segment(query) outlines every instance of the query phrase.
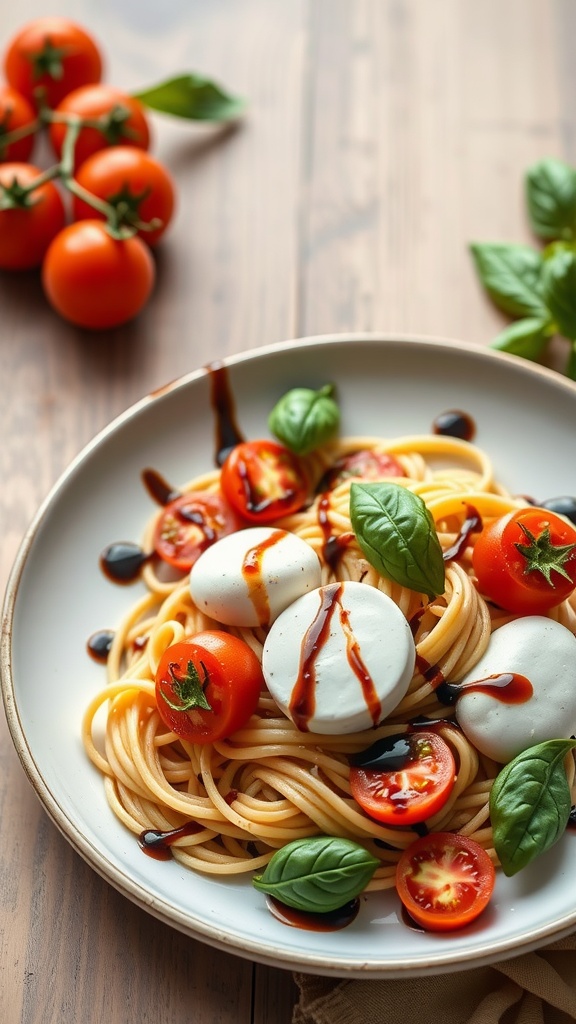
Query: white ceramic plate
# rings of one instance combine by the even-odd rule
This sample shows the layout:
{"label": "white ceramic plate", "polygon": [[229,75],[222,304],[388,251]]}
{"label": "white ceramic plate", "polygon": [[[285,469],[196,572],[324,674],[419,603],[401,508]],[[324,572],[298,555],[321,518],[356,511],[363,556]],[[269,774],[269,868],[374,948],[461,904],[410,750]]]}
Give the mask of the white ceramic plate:
{"label": "white ceramic plate", "polygon": [[[159,919],[208,944],[265,963],[308,972],[353,977],[396,977],[454,970],[518,954],[576,929],[576,832],[567,833],[553,849],[512,880],[499,873],[492,904],[476,924],[456,934],[426,935],[403,925],[395,894],[374,894],[364,899],[356,922],[340,932],[322,933],[284,926],[273,917],[249,882],[221,882],[185,871],[175,861],[157,862],[141,854],[134,837],[115,820],[107,806],[100,776],[84,756],[78,729],[88,699],[104,683],[104,670],[86,655],[86,640],[96,629],[113,628],[137,595],[140,584],[127,588],[113,585],[99,572],[98,557],[109,542],[138,539],[153,507],[141,484],[141,469],[152,465],[175,485],[213,466],[214,430],[208,374],[201,369],[139,402],[94,439],[68,469],[39,511],[23,543],[11,577],[5,602],[2,657],[4,701],[12,737],[25,769],[49,815],[78,852],[113,886]],[[265,435],[268,411],[281,394],[293,385],[317,386],[335,380],[341,402],[344,432],[394,435],[428,432],[436,415],[454,407],[469,413],[478,428],[475,440],[491,454],[498,477],[513,491],[540,498],[576,493],[576,387],[558,374],[491,351],[447,341],[358,335],[351,337],[322,337],[269,347],[227,360],[239,427],[247,438]]]}

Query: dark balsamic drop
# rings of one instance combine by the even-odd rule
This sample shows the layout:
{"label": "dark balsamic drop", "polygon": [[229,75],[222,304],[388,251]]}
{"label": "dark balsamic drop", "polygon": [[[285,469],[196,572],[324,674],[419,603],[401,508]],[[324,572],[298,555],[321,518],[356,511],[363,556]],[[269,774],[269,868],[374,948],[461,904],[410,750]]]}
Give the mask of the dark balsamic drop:
{"label": "dark balsamic drop", "polygon": [[474,421],[470,415],[460,410],[447,410],[436,417],[432,425],[432,432],[437,435],[449,436],[461,439],[470,442],[474,438],[476,431],[476,426]]}
{"label": "dark balsamic drop", "polygon": [[87,642],[87,650],[90,656],[96,661],[100,663],[106,663],[114,637],[114,632],[109,630],[102,630],[94,633],[90,636]]}
{"label": "dark balsamic drop", "polygon": [[204,827],[193,821],[175,829],[166,831],[148,829],[139,834],[138,841],[141,850],[149,856],[158,860],[170,860],[172,856],[171,846],[180,838],[198,833]]}
{"label": "dark balsamic drop", "polygon": [[115,583],[131,583],[137,579],[143,566],[153,556],[144,552],[140,545],[130,542],[120,542],[109,545],[100,555],[100,566],[105,575]]}
{"label": "dark balsamic drop", "polygon": [[320,932],[327,932],[341,930],[353,922],[359,912],[360,902],[357,897],[338,909],[324,913],[306,912],[286,905],[268,895],[267,903],[271,913],[280,921],[287,925],[305,930]]}

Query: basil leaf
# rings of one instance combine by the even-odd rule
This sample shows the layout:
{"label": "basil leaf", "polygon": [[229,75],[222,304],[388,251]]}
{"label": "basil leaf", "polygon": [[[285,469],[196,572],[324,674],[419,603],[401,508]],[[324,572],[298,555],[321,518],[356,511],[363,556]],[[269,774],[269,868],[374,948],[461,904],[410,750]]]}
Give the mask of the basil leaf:
{"label": "basil leaf", "polygon": [[268,421],[271,432],[292,451],[300,455],[307,454],[331,439],[338,431],[340,419],[339,407],[333,397],[334,385],[327,385],[319,390],[304,388],[296,388],[289,391],[280,399],[271,412]]}
{"label": "basil leaf", "polygon": [[571,250],[558,249],[552,256],[544,261],[542,279],[544,299],[561,334],[571,339],[576,338],[576,253]]}
{"label": "basil leaf", "polygon": [[217,84],[194,74],[186,74],[165,81],[148,89],[132,94],[144,105],[160,112],[187,119],[219,122],[233,120],[243,113],[246,101],[228,94]]}
{"label": "basil leaf", "polygon": [[481,281],[492,300],[501,310],[512,316],[523,316],[547,319],[549,315],[541,295],[541,285],[542,255],[530,246],[494,243],[473,243],[470,248]]}
{"label": "basil leaf", "polygon": [[567,753],[576,746],[576,739],[557,739],[538,744],[525,750],[504,767],[493,784],[490,799],[490,811],[495,849],[506,875],[513,875],[554,844],[562,835],[566,827],[571,808],[571,797],[563,762]]}
{"label": "basil leaf", "polygon": [[326,913],[340,908],[360,893],[370,880],[380,862],[363,847],[349,839],[321,836],[292,841],[276,852],[267,865],[263,874],[252,877],[255,889],[271,895],[286,905],[308,912]]}
{"label": "basil leaf", "polygon": [[528,169],[525,179],[526,197],[529,216],[532,228],[537,235],[545,239],[574,239],[576,235],[576,170],[562,161],[554,159],[546,159],[536,163]]}
{"label": "basil leaf", "polygon": [[372,566],[384,576],[419,593],[424,593],[432,598],[444,592],[445,571],[442,551],[431,514],[420,497],[401,485],[385,482],[370,483],[352,483],[350,493],[350,513],[352,525],[361,549]]}
{"label": "basil leaf", "polygon": [[508,325],[491,343],[491,347],[503,351],[523,357],[530,360],[537,360],[544,350],[550,339],[554,327],[548,322],[534,318],[523,318]]}

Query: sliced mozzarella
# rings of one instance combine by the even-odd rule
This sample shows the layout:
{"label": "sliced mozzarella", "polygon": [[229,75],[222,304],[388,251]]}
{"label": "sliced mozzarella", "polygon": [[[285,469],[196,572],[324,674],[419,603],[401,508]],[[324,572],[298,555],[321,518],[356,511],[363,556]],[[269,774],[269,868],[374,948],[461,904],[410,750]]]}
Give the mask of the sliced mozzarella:
{"label": "sliced mozzarella", "polygon": [[190,576],[190,593],[197,607],[221,623],[241,627],[267,626],[290,604],[303,594],[318,587],[321,582],[321,566],[318,557],[310,545],[292,533],[267,527],[255,527],[231,534],[221,539],[204,551],[192,568]]}
{"label": "sliced mozzarella", "polygon": [[407,620],[394,602],[375,588],[358,582],[332,583],[300,598],[280,615],[270,630],[264,646],[262,667],[268,688],[282,710],[301,730],[336,735],[368,729],[384,719],[405,695],[412,677],[415,661],[415,645]]}
{"label": "sliced mozzarella", "polygon": [[569,737],[576,729],[576,638],[567,628],[555,621],[541,616],[527,616],[505,624],[494,632],[484,655],[461,682],[465,684],[507,673],[523,675],[532,685],[533,693],[525,703],[506,703],[505,688],[499,698],[497,689],[493,694],[482,692],[463,692],[456,702],[456,718],[467,737],[478,750],[500,763],[505,763],[530,746],[549,739]]}

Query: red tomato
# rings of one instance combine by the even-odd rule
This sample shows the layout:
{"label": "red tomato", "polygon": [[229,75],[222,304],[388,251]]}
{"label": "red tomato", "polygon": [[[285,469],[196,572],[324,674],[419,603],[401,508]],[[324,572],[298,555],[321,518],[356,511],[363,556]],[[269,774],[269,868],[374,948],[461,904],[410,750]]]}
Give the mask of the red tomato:
{"label": "red tomato", "polygon": [[[22,205],[0,210],[0,269],[23,270],[39,266],[51,242],[65,224],[65,209],[60,193],[52,182],[47,182],[22,199]],[[42,172],[35,166],[24,163],[0,163],[0,185],[9,190],[16,185],[25,186],[34,181]]]}
{"label": "red tomato", "polygon": [[473,552],[473,568],[477,578],[479,591],[487,598],[506,610],[519,614],[543,614],[559,604],[572,593],[576,585],[576,528],[551,511],[530,506],[510,513],[486,525],[476,540]]}
{"label": "red tomato", "polygon": [[350,770],[350,784],[353,797],[369,816],[383,823],[404,827],[424,821],[437,813],[447,801],[454,787],[456,776],[456,765],[451,749],[442,737],[432,732],[418,731],[410,734],[393,738],[397,741],[384,761],[394,761],[394,768],[384,768],[353,765]]}
{"label": "red tomato", "polygon": [[42,282],[46,296],[56,311],[66,319],[79,326],[98,329],[116,326],[133,318],[144,306],[152,290],[155,277],[155,266],[148,247],[137,237],[120,240],[113,239],[102,222],[91,220],[70,224],[55,237],[46,254],[42,272]]}
{"label": "red tomato", "polygon": [[[130,146],[114,146],[94,154],[83,163],[76,174],[78,184],[123,212],[122,223],[136,226],[142,222],[148,223],[155,219],[161,220],[161,226],[153,230],[138,232],[149,245],[153,245],[160,239],[170,222],[174,207],[174,189],[171,178],[166,169],[146,152]],[[73,216],[75,220],[100,216],[91,205],[73,195]]]}
{"label": "red tomato", "polygon": [[11,41],[5,53],[5,73],[9,84],[35,103],[40,89],[45,104],[53,108],[72,90],[87,84],[99,82],[102,74],[102,61],[100,51],[94,40],[83,28],[66,18],[49,16],[36,19],[22,28]]}
{"label": "red tomato", "polygon": [[308,492],[307,482],[297,457],[287,449],[273,441],[261,440],[241,443],[234,447],[222,466],[221,487],[230,505],[245,519],[252,523],[268,523],[297,511],[305,504]]}
{"label": "red tomato", "polygon": [[338,460],[327,475],[327,488],[332,489],[348,479],[376,480],[384,477],[401,477],[405,475],[405,470],[398,460],[392,455],[385,453],[379,453],[368,449],[351,453]]}
{"label": "red tomato", "polygon": [[8,134],[32,125],[36,122],[36,113],[26,98],[8,85],[0,84],[0,161],[27,162],[34,148],[35,136],[33,132],[16,141],[8,144],[4,143],[4,137]]}
{"label": "red tomato", "polygon": [[[142,104],[136,99],[105,83],[85,86],[68,93],[55,110],[55,115],[76,115],[84,119],[101,119],[102,128],[88,126],[81,129],[75,145],[75,168],[79,167],[89,156],[109,146],[118,145],[132,146],[144,150],[148,149],[150,142],[149,126]],[[68,127],[66,123],[52,122],[49,128],[49,138],[57,159],[61,158],[63,144]]]}
{"label": "red tomato", "polygon": [[180,496],[168,504],[161,513],[156,524],[153,543],[157,554],[166,562],[183,572],[188,572],[201,553],[217,540],[240,528],[240,524],[235,514],[219,493],[190,492]]}
{"label": "red tomato", "polygon": [[433,931],[448,931],[463,927],[478,917],[488,904],[494,888],[495,869],[486,851],[474,841],[461,835],[450,833],[432,833],[415,841],[401,854],[396,873],[396,885],[399,896],[409,915],[424,928]]}
{"label": "red tomato", "polygon": [[192,637],[168,647],[161,658],[156,674],[156,699],[159,713],[165,725],[183,739],[199,744],[212,743],[230,736],[245,724],[255,711],[264,684],[260,662],[254,652],[243,640],[222,631],[203,631]]}

